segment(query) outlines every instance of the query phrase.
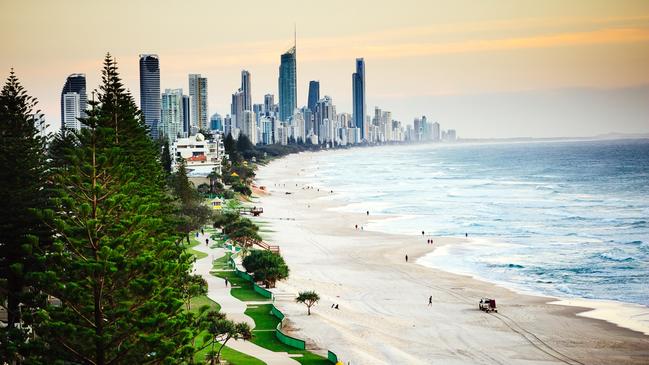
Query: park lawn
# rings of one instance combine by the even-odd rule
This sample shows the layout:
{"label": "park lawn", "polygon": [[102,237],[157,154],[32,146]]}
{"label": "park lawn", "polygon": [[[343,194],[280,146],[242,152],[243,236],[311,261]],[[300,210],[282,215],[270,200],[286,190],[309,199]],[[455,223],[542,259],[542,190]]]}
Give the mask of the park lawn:
{"label": "park lawn", "polygon": [[267,330],[274,330],[279,323],[281,321],[271,313],[271,304],[259,305],[254,308],[248,307],[244,313],[254,319],[255,325],[253,332],[253,337],[251,341],[256,344],[269,350],[276,352],[287,352],[291,354],[300,354],[303,356],[294,358],[294,359],[304,365],[330,365],[331,363],[325,358],[306,350],[300,350],[282,343],[278,340],[274,331]]}
{"label": "park lawn", "polygon": [[206,253],[192,249],[201,243],[194,238],[193,236],[194,232],[190,233],[193,237],[190,237],[190,244],[186,246],[186,251],[192,254],[193,254],[197,261],[198,260],[207,257]]}
{"label": "park lawn", "polygon": [[[227,360],[228,364],[235,365],[264,365],[265,363],[260,360],[232,349],[226,346],[222,351],[221,355],[222,359]],[[220,305],[210,299],[206,296],[200,296],[192,298],[190,306],[191,306],[191,311],[198,311],[199,308],[205,305],[209,306],[211,310],[220,310]],[[205,348],[195,354],[195,360],[199,363],[204,363],[206,354],[209,352],[209,348]],[[198,336],[194,345],[195,348],[201,348],[203,341],[203,337],[206,333],[205,331]]]}
{"label": "park lawn", "polygon": [[230,270],[229,261],[231,254],[232,253],[226,252],[225,255],[213,261],[213,270]]}
{"label": "park lawn", "polygon": [[230,294],[234,297],[242,301],[268,301],[269,299],[256,292],[253,288],[253,284],[249,281],[242,278],[236,275],[234,271],[219,271],[212,273],[216,276],[222,278],[227,278],[230,284],[239,287],[230,289]]}
{"label": "park lawn", "polygon": [[205,305],[209,306],[211,310],[213,310],[220,311],[221,307],[220,305],[207,297],[207,296],[204,295],[202,296],[193,297],[190,302],[190,311],[194,312],[198,312],[199,308],[200,308]]}

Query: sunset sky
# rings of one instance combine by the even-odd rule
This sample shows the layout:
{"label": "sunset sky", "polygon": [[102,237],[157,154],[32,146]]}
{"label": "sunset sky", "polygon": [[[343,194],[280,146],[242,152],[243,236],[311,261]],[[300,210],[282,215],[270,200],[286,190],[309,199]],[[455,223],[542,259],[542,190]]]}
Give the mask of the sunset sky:
{"label": "sunset sky", "polygon": [[139,102],[138,54],[155,53],[161,57],[161,88],[183,88],[187,94],[187,73],[200,73],[208,77],[210,113],[229,114],[231,95],[240,85],[240,71],[247,68],[252,74],[253,103],[261,103],[266,92],[276,94],[280,54],[292,45],[294,22],[298,30],[298,105],[306,104],[308,80],[321,80],[321,96],[331,95],[339,112],[351,112],[351,76],[356,56],[366,58],[368,113],[373,113],[374,105],[393,112],[393,118],[409,124],[415,116],[425,115],[446,128],[456,128],[461,137],[513,137],[588,136],[611,132],[649,133],[649,1],[411,1],[335,1],[162,1],[71,1],[2,0],[0,7],[0,77],[6,78],[12,66],[30,93],[37,97],[49,124],[59,128],[59,96],[66,77],[72,73],[86,73],[90,90],[98,85],[102,60],[107,51],[116,56],[125,82]]}

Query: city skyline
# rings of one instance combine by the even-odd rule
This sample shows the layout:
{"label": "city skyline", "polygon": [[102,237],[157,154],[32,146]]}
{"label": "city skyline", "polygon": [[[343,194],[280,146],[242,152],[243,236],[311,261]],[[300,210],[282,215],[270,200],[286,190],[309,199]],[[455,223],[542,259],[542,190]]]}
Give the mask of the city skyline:
{"label": "city skyline", "polygon": [[[519,5],[505,1],[490,7],[483,4],[447,4],[436,2],[398,6],[381,5],[372,21],[351,16],[356,12],[369,13],[369,3],[331,2],[331,10],[340,12],[338,27],[330,27],[318,16],[308,23],[299,22],[308,6],[290,1],[275,9],[258,2],[249,8],[250,21],[269,20],[268,31],[241,29],[233,38],[216,31],[178,43],[169,30],[143,29],[134,37],[129,23],[151,5],[145,2],[113,20],[119,25],[108,34],[99,31],[90,38],[83,35],[67,43],[42,41],[49,35],[64,34],[69,27],[65,22],[69,9],[76,8],[89,25],[111,16],[110,10],[102,15],[103,5],[74,3],[54,4],[26,1],[20,4],[4,3],[2,11],[2,38],[7,54],[0,61],[4,73],[13,66],[29,91],[38,98],[48,124],[56,128],[59,124],[60,84],[72,73],[87,74],[88,94],[97,87],[101,62],[106,51],[116,56],[127,87],[139,101],[137,54],[154,53],[160,55],[161,89],[187,88],[187,74],[196,72],[210,79],[208,117],[215,112],[225,115],[229,108],[232,85],[240,84],[240,71],[247,70],[255,76],[251,103],[260,103],[266,93],[277,95],[278,55],[291,46],[293,25],[297,21],[300,53],[297,62],[297,107],[307,100],[308,80],[320,80],[320,95],[331,95],[341,111],[352,112],[352,92],[349,82],[355,58],[364,57],[368,65],[367,110],[377,106],[393,111],[393,118],[408,124],[421,115],[460,131],[464,138],[586,136],[612,132],[648,132],[649,108],[649,75],[644,69],[649,62],[649,4],[631,1],[593,6],[586,2],[563,3],[553,2],[538,7],[532,2]],[[193,4],[208,13],[216,10],[213,4],[198,1]],[[48,67],[43,69],[36,52],[48,52]],[[187,17],[177,16],[179,26],[189,24]],[[223,13],[224,23],[236,20]],[[236,4],[223,11],[240,11]],[[26,19],[30,19],[30,27],[25,29]],[[406,8],[421,10],[414,13]]]}

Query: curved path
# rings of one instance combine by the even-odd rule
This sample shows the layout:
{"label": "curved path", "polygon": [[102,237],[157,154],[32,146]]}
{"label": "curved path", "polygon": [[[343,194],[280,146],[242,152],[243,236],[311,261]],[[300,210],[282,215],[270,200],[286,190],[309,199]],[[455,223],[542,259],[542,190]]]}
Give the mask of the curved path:
{"label": "curved path", "polygon": [[[228,318],[239,322],[247,322],[253,329],[255,324],[252,318],[244,314],[247,306],[246,303],[239,300],[230,295],[230,286],[226,287],[224,280],[215,276],[210,273],[212,269],[212,261],[225,255],[225,250],[222,248],[211,248],[203,243],[193,247],[193,249],[207,254],[208,256],[196,261],[194,267],[196,274],[200,275],[207,281],[208,287],[207,297],[216,302],[221,306],[221,312],[227,315]],[[289,353],[283,352],[273,352],[257,345],[249,341],[237,340],[229,340],[227,346],[241,352],[254,357],[264,362],[269,365],[299,365],[299,362],[290,357]],[[207,233],[204,235],[199,234],[197,241],[204,243],[209,236]]]}

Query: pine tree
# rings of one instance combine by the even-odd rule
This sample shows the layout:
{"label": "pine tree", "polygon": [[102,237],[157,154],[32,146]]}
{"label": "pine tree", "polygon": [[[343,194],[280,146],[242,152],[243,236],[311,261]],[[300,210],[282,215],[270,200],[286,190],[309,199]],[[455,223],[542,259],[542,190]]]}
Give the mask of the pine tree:
{"label": "pine tree", "polygon": [[2,205],[0,212],[0,305],[6,306],[8,321],[7,326],[0,328],[0,363],[10,363],[20,360],[21,354],[26,348],[26,333],[23,329],[30,325],[28,316],[38,303],[37,293],[31,286],[30,276],[38,267],[37,251],[48,242],[49,232],[39,219],[35,212],[35,208],[44,208],[47,200],[45,156],[45,137],[39,134],[43,122],[39,111],[34,111],[37,101],[28,95],[12,70],[0,94],[0,201]]}
{"label": "pine tree", "polygon": [[170,148],[168,139],[165,138],[163,142],[162,141],[161,162],[162,166],[166,173],[170,174],[172,170],[172,158],[170,152]]}
{"label": "pine tree", "polygon": [[98,101],[91,100],[85,124],[89,127],[75,133],[76,148],[63,148],[59,157],[61,163],[54,168],[52,179],[56,188],[54,203],[55,209],[44,211],[43,216],[55,232],[54,250],[48,255],[48,270],[39,276],[44,291],[61,301],[61,306],[49,306],[39,314],[40,323],[35,328],[40,338],[47,342],[48,351],[40,354],[42,362],[78,363],[102,365],[111,364],[190,363],[194,352],[190,342],[196,335],[194,315],[183,310],[186,295],[182,289],[182,281],[190,270],[191,258],[176,242],[174,210],[170,197],[166,195],[164,175],[159,159],[159,152],[150,138],[131,95],[125,91],[112,56],[107,55],[102,74],[102,84],[98,93]]}

